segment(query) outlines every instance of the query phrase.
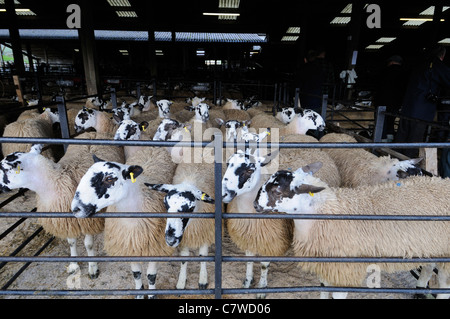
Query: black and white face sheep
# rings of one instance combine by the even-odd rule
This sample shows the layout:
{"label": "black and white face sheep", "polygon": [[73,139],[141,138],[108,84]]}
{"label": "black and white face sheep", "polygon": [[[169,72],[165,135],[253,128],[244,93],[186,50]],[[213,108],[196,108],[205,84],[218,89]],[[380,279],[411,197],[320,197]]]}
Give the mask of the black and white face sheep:
{"label": "black and white face sheep", "polygon": [[326,126],[324,120],[320,114],[310,109],[301,109],[295,114],[298,114],[299,119],[301,127],[308,129],[322,131],[324,130]]}
{"label": "black and white face sheep", "polygon": [[208,104],[204,103],[199,103],[198,105],[194,106],[186,106],[185,109],[189,111],[194,111],[195,113],[195,120],[198,121],[205,123],[209,120],[209,109],[211,108]]}
{"label": "black and white face sheep", "polygon": [[190,130],[190,124],[180,123],[179,121],[171,119],[163,119],[157,129],[153,138],[153,140],[158,141],[158,140],[163,141],[171,140],[172,138],[172,134],[177,130],[181,128],[186,127],[186,129]]}
{"label": "black and white face sheep", "polygon": [[[164,203],[166,208],[169,213],[185,213],[194,212],[198,201],[214,204],[215,200],[192,184],[184,183],[175,185],[165,184],[152,184],[144,183],[151,189],[167,193],[164,199]],[[181,241],[185,230],[188,225],[190,218],[168,218],[165,231],[165,240],[167,244],[172,247],[177,247]]]}
{"label": "black and white face sheep", "polygon": [[[119,126],[115,134],[114,139],[115,140],[139,140],[141,136],[142,131],[145,131],[148,127],[148,122],[144,121],[138,124],[132,120],[128,119],[126,120],[120,121]],[[121,120],[118,118],[116,118],[116,121]]]}
{"label": "black and white face sheep", "polygon": [[226,140],[229,141],[236,140],[238,136],[239,130],[245,126],[246,126],[250,125],[251,121],[251,120],[242,121],[234,120],[227,120],[226,123],[223,119],[219,118],[216,118],[216,122],[220,125],[219,126],[225,125],[226,135]]}
{"label": "black and white face sheep", "polygon": [[85,218],[95,214],[102,209],[115,203],[121,200],[127,200],[123,197],[129,192],[124,189],[131,187],[129,186],[136,182],[136,178],[143,172],[143,167],[136,165],[129,165],[112,162],[107,162],[100,159],[94,155],[94,163],[82,178],[79,183],[73,200],[71,206],[72,211],[77,218]]}
{"label": "black and white face sheep", "polygon": [[162,118],[169,118],[170,116],[170,107],[173,103],[171,101],[164,99],[156,102],[157,108],[158,106],[159,117]]}
{"label": "black and white face sheep", "polygon": [[283,108],[277,107],[277,113],[276,118],[277,118],[282,122],[286,124],[290,123],[294,118],[296,113],[294,107],[281,107]]}

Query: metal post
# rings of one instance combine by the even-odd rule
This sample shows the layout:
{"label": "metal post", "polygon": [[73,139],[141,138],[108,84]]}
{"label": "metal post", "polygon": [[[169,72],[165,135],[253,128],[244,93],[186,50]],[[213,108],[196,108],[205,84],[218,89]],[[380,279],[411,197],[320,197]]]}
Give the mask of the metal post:
{"label": "metal post", "polygon": [[111,97],[112,107],[113,109],[117,108],[117,99],[116,92],[115,88],[111,88],[110,95],[111,93]]}
{"label": "metal post", "polygon": [[296,87],[295,92],[294,109],[296,114],[299,109],[299,93],[300,89]]}
{"label": "metal post", "polygon": [[384,122],[385,118],[386,106],[380,106],[377,108],[376,115],[376,120],[374,132],[373,137],[373,142],[381,142],[382,135]]}
{"label": "metal post", "polygon": [[215,186],[215,299],[221,299],[222,295],[222,182],[222,153],[223,141],[221,133],[214,133],[214,152],[215,162],[214,166]]}
{"label": "metal post", "polygon": [[327,107],[328,103],[328,95],[326,94],[325,93],[322,97],[322,106],[321,115],[324,121],[326,120]]}
{"label": "metal post", "polygon": [[214,80],[213,85],[214,86],[213,91],[213,104],[217,106],[217,82],[218,81]]}
{"label": "metal post", "polygon": [[140,82],[137,82],[136,85],[137,85],[136,92],[137,96],[137,100],[139,100],[141,95],[141,89]]}
{"label": "metal post", "polygon": [[[57,106],[59,114],[60,123],[61,133],[62,138],[66,138],[66,139],[70,138],[70,134],[67,115],[66,108],[65,100],[63,96],[56,96]],[[64,154],[67,150],[68,145],[64,144]]]}

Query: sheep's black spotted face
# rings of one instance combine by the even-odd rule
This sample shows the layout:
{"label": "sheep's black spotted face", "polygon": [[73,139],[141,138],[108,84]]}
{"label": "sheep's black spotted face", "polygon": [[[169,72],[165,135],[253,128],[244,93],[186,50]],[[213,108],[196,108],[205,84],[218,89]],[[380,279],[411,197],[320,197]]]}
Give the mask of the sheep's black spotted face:
{"label": "sheep's black spotted face", "polygon": [[158,127],[155,134],[153,138],[153,140],[159,140],[166,141],[171,140],[172,134],[174,131],[178,129],[183,127],[183,124],[178,122],[178,121],[171,119],[163,119],[159,126]]}
{"label": "sheep's black spotted face", "polygon": [[73,200],[71,208],[76,217],[87,217],[97,212],[103,208],[111,205],[123,199],[126,193],[126,188],[130,181],[130,178],[128,170],[129,166],[113,162],[97,162],[92,165],[80,181]]}
{"label": "sheep's black spotted face", "polygon": [[242,127],[243,126],[242,122],[235,120],[229,120],[225,123],[227,139],[229,140],[232,138],[236,139],[238,134],[238,129]]}
{"label": "sheep's black spotted face", "polygon": [[75,118],[75,130],[78,134],[79,133],[86,129],[95,127],[96,123],[96,113],[97,111],[92,109],[86,108],[82,108],[84,109],[80,110]]}
{"label": "sheep's black spotted face", "polygon": [[170,106],[173,103],[167,100],[160,100],[156,102],[158,108],[160,117],[167,118],[171,117],[170,116]]}
{"label": "sheep's black spotted face", "polygon": [[202,121],[203,122],[207,122],[209,119],[209,111],[210,107],[208,104],[204,103],[199,103],[198,105],[194,107],[196,116],[197,119]]}
{"label": "sheep's black spotted face", "polygon": [[139,127],[139,124],[135,122],[132,120],[123,120],[116,131],[114,138],[116,140],[139,140],[141,135],[141,131]]}
{"label": "sheep's black spotted face", "polygon": [[294,108],[290,107],[286,107],[288,108],[283,108],[281,113],[282,121],[287,124],[288,123],[290,123],[293,119],[295,115],[295,111]]}
{"label": "sheep's black spotted face", "polygon": [[22,179],[24,174],[20,174],[23,169],[23,164],[21,168],[21,165],[23,160],[22,158],[28,153],[14,152],[3,159],[0,163],[0,192],[7,192],[13,189],[20,188],[23,183]]}
{"label": "sheep's black spotted face", "polygon": [[313,130],[323,131],[325,128],[325,122],[322,117],[321,115],[314,111],[309,109],[302,109],[304,110],[299,110],[298,115],[299,119],[301,120],[303,125],[307,128]]}
{"label": "sheep's black spotted face", "polygon": [[119,107],[113,109],[112,112],[118,120],[122,121],[123,120],[130,120],[131,111],[131,107],[130,106],[125,104]]}
{"label": "sheep's black spotted face", "polygon": [[229,157],[228,166],[222,181],[222,201],[225,203],[229,203],[233,198],[251,190],[256,187],[259,181],[261,166],[261,159],[241,152],[239,152]]}

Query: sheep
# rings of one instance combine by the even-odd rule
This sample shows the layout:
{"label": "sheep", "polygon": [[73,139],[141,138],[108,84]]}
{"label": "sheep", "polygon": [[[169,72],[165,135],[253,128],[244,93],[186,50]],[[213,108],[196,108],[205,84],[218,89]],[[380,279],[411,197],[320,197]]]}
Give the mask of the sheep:
{"label": "sheep", "polygon": [[[91,164],[92,160],[91,150],[111,160],[123,161],[123,155],[113,147],[100,146],[92,147],[85,145],[70,145],[65,155],[56,163],[40,154],[34,147],[28,152],[15,152],[5,157],[0,164],[0,175],[2,175],[0,188],[3,192],[18,188],[27,188],[35,192],[37,196],[37,211],[44,212],[70,212],[70,205],[79,181]],[[67,239],[70,247],[71,256],[77,256],[76,243],[78,236],[85,235],[85,246],[89,256],[95,256],[93,245],[93,236],[102,232],[104,227],[104,219],[92,219],[78,220],[71,218],[39,218],[38,223],[42,225],[45,231],[59,238]],[[89,277],[94,278],[98,277],[99,270],[96,262],[89,262]],[[80,268],[77,263],[71,262],[68,268],[68,273],[76,273]],[[83,139],[92,139],[96,133],[85,133],[77,137]]]}
{"label": "sheep", "polygon": [[211,107],[205,103],[199,103],[196,107],[187,106],[185,107],[187,110],[196,112],[195,114],[188,123],[192,125],[192,138],[197,141],[202,140],[205,130],[213,127],[212,122],[210,119],[209,111]]}
{"label": "sheep", "polygon": [[308,130],[316,130],[323,131],[325,127],[325,123],[322,117],[316,112],[312,110],[306,109],[300,111],[289,124],[285,124],[280,121],[272,116],[264,113],[259,114],[253,117],[252,118],[252,128],[265,128],[270,127],[271,129],[275,128],[279,128],[279,136],[283,136],[293,134],[306,134]]}
{"label": "sheep", "polygon": [[[146,184],[149,188],[167,193],[165,197],[165,205],[168,212],[194,212],[198,213],[205,212],[214,212],[214,198],[200,190],[214,190],[214,164],[179,163],[172,178],[175,185],[163,184]],[[207,256],[209,247],[215,242],[215,234],[214,219],[208,218],[168,218],[165,230],[165,242],[171,247],[175,247],[180,246],[180,256],[189,256],[190,249],[198,249],[200,256]],[[208,285],[206,262],[201,262],[198,285],[200,289],[206,289]],[[184,289],[186,285],[187,275],[187,262],[182,262],[176,289]]]}
{"label": "sheep", "polygon": [[[389,156],[377,156],[363,149],[354,148],[344,149],[324,148],[323,150],[334,160],[340,172],[342,181],[341,187],[356,187],[362,185],[373,185],[385,182],[398,180],[413,175],[423,175],[420,169],[415,165],[421,161],[421,158],[400,161]],[[346,134],[330,133],[323,136],[319,141],[325,143],[357,143],[356,139]]]}
{"label": "sheep", "polygon": [[[94,163],[82,178],[76,190],[71,207],[72,211],[77,218],[83,218],[94,214],[99,210],[107,206],[107,212],[160,212],[164,211],[163,196],[160,192],[151,190],[143,183],[171,183],[175,169],[175,165],[172,161],[168,153],[164,148],[150,147],[144,147],[134,152],[128,157],[125,164],[113,162],[106,162],[96,158]],[[107,218],[105,222],[104,241],[104,248],[108,255],[113,256],[171,256],[175,250],[163,242],[166,218]],[[133,275],[136,289],[143,289],[141,263],[131,263],[131,268]],[[157,262],[149,262],[147,273],[149,289],[155,289],[157,270]],[[155,297],[151,294],[149,298]],[[137,296],[138,299],[144,296]]]}
{"label": "sheep", "polygon": [[[5,127],[3,135],[5,137],[37,137],[50,138],[54,137],[52,125],[56,119],[49,108],[41,114],[32,118],[25,119],[16,121],[9,124]],[[30,144],[10,143],[2,143],[2,152],[5,156],[16,151],[21,152],[28,152],[31,146]],[[53,152],[50,148],[43,152],[43,156],[53,159]]]}
{"label": "sheep", "polygon": [[216,122],[221,126],[218,127],[222,130],[222,135],[226,135],[226,141],[229,142],[237,141],[240,132],[244,126],[249,126],[247,125],[251,124],[251,120],[246,121],[246,120],[242,121],[236,120],[230,120],[224,121],[224,120],[220,118],[216,118]]}
{"label": "sheep", "polygon": [[285,124],[289,124],[294,118],[296,113],[294,107],[281,107],[283,108],[277,107],[277,113],[275,117],[280,121]]}
{"label": "sheep", "polygon": [[[429,215],[448,216],[450,211],[450,202],[447,197],[450,192],[449,180],[436,177],[414,176],[400,182],[389,182],[355,188],[332,188],[313,175],[321,166],[320,161],[302,167],[294,171],[279,171],[271,176],[260,189],[254,203],[256,211],[284,212],[290,214],[325,214],[374,215],[378,214],[395,215],[410,215],[425,216]],[[450,255],[450,246],[448,240],[450,229],[450,222],[434,221],[417,221],[411,222],[397,221],[347,220],[329,220],[295,219],[295,225],[293,247],[294,254],[298,256],[317,257],[362,257],[373,256],[380,257],[421,258],[444,257]],[[302,269],[316,274],[325,285],[352,287],[359,286],[367,276],[369,263],[317,263],[300,263]],[[416,267],[415,263],[376,263],[379,269],[389,272],[408,270]],[[448,288],[447,280],[449,273],[449,268],[443,264],[437,264],[439,271],[439,284],[441,288]],[[346,297],[347,293],[341,294],[333,293],[333,297]],[[437,298],[447,298],[450,296],[441,294]],[[328,295],[323,293],[322,298]]]}
{"label": "sheep", "polygon": [[223,105],[223,109],[226,110],[232,109],[241,110],[245,110],[244,107],[244,102],[236,99],[228,99],[227,97],[227,102]]}
{"label": "sheep", "polygon": [[75,118],[74,127],[77,134],[89,128],[94,128],[97,132],[114,134],[118,127],[116,118],[125,119],[130,119],[129,109],[125,108],[119,108],[117,113],[112,113],[117,116],[115,118],[111,113],[83,107],[83,109],[78,112]]}
{"label": "sheep", "polygon": [[[256,150],[253,155],[248,149],[246,152],[239,150],[228,159],[228,166],[222,180],[222,199],[223,203],[227,203],[227,213],[254,213],[253,202],[257,194],[259,188],[270,175],[262,174],[262,168],[268,164],[274,156],[274,154],[270,154],[265,157],[258,156]],[[263,256],[281,256],[285,254],[289,248],[292,240],[292,236],[293,224],[291,220],[281,219],[231,219],[226,219],[226,228],[231,239],[236,245],[240,249],[248,256],[262,255]],[[261,274],[259,283],[259,287],[263,288],[267,286],[267,280],[268,268],[271,262],[261,262]],[[246,266],[246,275],[243,284],[243,288],[249,288],[253,281],[253,262],[248,262]],[[265,298],[265,294],[258,294],[257,298]]]}

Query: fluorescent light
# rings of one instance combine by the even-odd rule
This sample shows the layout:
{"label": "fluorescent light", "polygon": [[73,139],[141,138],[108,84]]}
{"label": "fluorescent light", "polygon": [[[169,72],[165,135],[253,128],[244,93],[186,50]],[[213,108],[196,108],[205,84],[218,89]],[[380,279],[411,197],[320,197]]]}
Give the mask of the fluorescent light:
{"label": "fluorescent light", "polygon": [[205,56],[205,50],[201,49],[197,49],[196,51],[196,55],[199,56]]}
{"label": "fluorescent light", "polygon": [[437,43],[444,44],[450,44],[450,38],[446,38],[444,39],[443,39]]}
{"label": "fluorescent light", "polygon": [[375,41],[378,43],[389,43],[395,40],[397,38],[395,37],[382,37],[377,40]]}
{"label": "fluorescent light", "polygon": [[219,13],[207,12],[203,12],[203,15],[210,16],[236,16],[234,17],[240,16],[240,13]]}
{"label": "fluorescent light", "polygon": [[240,0],[219,0],[219,8],[239,8],[240,2]]}
{"label": "fluorescent light", "polygon": [[79,52],[79,49],[75,48],[74,50],[75,52]]}
{"label": "fluorescent light", "polygon": [[110,6],[115,7],[131,7],[131,5],[128,0],[107,0]]}
{"label": "fluorescent light", "polygon": [[336,17],[329,23],[331,24],[340,25],[344,25],[348,24],[351,20],[351,17]]}
{"label": "fluorescent light", "polygon": [[350,3],[348,4],[347,4],[345,8],[341,11],[341,13],[346,14],[350,14],[352,11],[352,4]]}
{"label": "fluorescent light", "polygon": [[122,17],[133,18],[138,17],[135,11],[116,11],[116,15],[117,13],[118,17]]}
{"label": "fluorescent light", "polygon": [[374,44],[367,46],[366,49],[371,50],[377,50],[384,46],[385,45],[379,45]]}
{"label": "fluorescent light", "polygon": [[289,27],[286,32],[286,33],[293,34],[299,34],[300,32],[300,27]]}
{"label": "fluorescent light", "polygon": [[[400,21],[422,21],[426,22],[429,21],[433,21],[433,18],[400,18]],[[441,22],[445,21],[444,19],[440,19]]]}
{"label": "fluorescent light", "polygon": [[[425,15],[432,16],[434,15],[435,7],[436,6],[431,6],[426,9],[427,10],[422,11],[419,15]],[[443,12],[449,9],[450,7],[446,6],[443,6],[442,12]]]}
{"label": "fluorescent light", "polygon": [[120,50],[119,51],[119,52],[124,53],[124,52],[128,52],[128,50],[124,49]]}
{"label": "fluorescent light", "polygon": [[[37,15],[34,12],[29,9],[24,8],[22,9],[17,9],[16,7],[15,11],[16,15],[21,15],[25,16],[30,15]],[[0,12],[6,12],[6,9],[0,9]]]}
{"label": "fluorescent light", "polygon": [[300,37],[298,36],[283,36],[281,40],[282,41],[295,41]]}

